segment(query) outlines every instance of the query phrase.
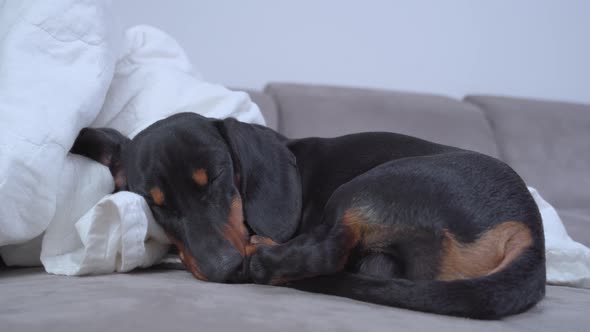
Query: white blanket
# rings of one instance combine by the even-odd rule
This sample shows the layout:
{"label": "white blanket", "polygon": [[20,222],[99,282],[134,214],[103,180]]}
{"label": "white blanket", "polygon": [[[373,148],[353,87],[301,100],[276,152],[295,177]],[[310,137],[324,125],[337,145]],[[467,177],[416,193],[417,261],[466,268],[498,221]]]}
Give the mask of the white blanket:
{"label": "white blanket", "polygon": [[568,234],[556,210],[547,202],[543,199],[536,189],[529,187],[529,190],[538,206],[542,216],[545,235],[546,257],[547,279],[548,283],[558,285],[563,285],[575,287],[590,288],[590,249],[587,247],[573,240]]}
{"label": "white blanket", "polygon": [[132,28],[125,32],[117,30],[112,22],[109,2],[72,0],[34,1],[8,0],[0,10],[0,211],[0,253],[8,265],[43,265],[48,272],[69,275],[126,271],[155,263],[167,252],[168,240],[154,221],[145,201],[137,195],[125,191],[112,196],[113,181],[107,168],[85,158],[67,154],[80,129],[87,126],[114,128],[131,137],[153,122],[178,112],[193,112],[216,118],[234,117],[245,122],[264,124],[260,111],[244,92],[232,92],[220,86],[203,82],[193,70],[183,51],[172,38],[154,28],[143,26]]}
{"label": "white blanket", "polygon": [[[131,137],[153,122],[177,112],[188,111],[220,118],[232,116],[246,122],[264,123],[259,110],[244,93],[232,92],[220,86],[206,83],[196,75],[182,50],[172,38],[153,28],[143,26],[132,28],[123,34],[108,18],[113,16],[108,1],[56,0],[7,0],[0,11],[0,253],[7,264],[14,265],[43,265],[48,272],[69,275],[122,272],[154,264],[165,254],[168,244],[166,237],[154,221],[145,201],[140,196],[124,191],[111,196],[113,181],[107,168],[85,158],[67,154],[79,130],[87,126],[106,126],[117,129]],[[590,288],[590,249],[572,240],[567,234],[557,213],[532,187],[531,191],[542,212],[547,244],[547,276],[550,283]]]}

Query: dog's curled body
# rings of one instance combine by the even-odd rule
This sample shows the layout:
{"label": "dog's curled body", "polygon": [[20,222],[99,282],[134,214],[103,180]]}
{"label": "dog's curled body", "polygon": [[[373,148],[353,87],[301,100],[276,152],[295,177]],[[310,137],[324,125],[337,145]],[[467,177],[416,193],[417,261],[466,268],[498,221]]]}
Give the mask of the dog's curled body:
{"label": "dog's curled body", "polygon": [[481,154],[394,133],[362,133],[333,138],[309,138],[290,140],[265,127],[242,123],[232,119],[216,120],[189,113],[181,113],[155,123],[130,140],[111,130],[86,128],[80,134],[71,151],[93,158],[111,168],[118,190],[130,190],[145,197],[156,219],[176,245],[187,268],[199,279],[217,282],[250,282],[282,285],[308,291],[336,295],[374,303],[436,313],[486,319],[494,319],[524,311],[542,299],[545,292],[544,236],[539,210],[521,178],[503,162]]}

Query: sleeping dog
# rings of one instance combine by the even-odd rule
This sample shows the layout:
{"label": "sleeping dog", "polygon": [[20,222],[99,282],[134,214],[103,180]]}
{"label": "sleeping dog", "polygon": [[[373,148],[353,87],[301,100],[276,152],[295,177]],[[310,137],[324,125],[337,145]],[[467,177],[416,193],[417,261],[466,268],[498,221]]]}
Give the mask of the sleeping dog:
{"label": "sleeping dog", "polygon": [[291,140],[266,127],[242,123],[234,119],[217,120],[190,113],[180,113],[155,123],[130,140],[113,129],[82,129],[71,150],[108,166],[115,180],[116,190],[129,190],[144,197],[158,222],[178,249],[181,260],[190,272],[199,280],[228,283],[249,282],[280,285],[308,291],[346,297],[363,301],[435,313],[485,319],[494,319],[524,311],[542,299],[545,292],[544,237],[540,213],[523,180],[503,162],[478,153],[437,144],[401,134],[378,132],[354,134],[335,138],[308,138]]}

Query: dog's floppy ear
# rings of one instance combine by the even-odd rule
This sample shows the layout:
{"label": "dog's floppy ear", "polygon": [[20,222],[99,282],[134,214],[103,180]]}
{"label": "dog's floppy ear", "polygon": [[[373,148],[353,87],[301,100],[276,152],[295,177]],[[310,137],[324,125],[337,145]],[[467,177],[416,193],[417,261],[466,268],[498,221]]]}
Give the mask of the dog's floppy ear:
{"label": "dog's floppy ear", "polygon": [[121,158],[123,147],[131,140],[112,128],[83,128],[78,135],[70,152],[76,154],[82,155],[92,159],[108,167],[115,181],[115,191],[124,190],[126,186],[126,177]]}
{"label": "dog's floppy ear", "polygon": [[283,242],[292,237],[296,230],[300,220],[302,199],[301,194],[301,185],[295,157],[287,147],[285,138],[272,130],[262,126],[243,123],[231,118],[218,122],[220,132],[228,144],[234,164],[234,170],[239,180],[239,188],[243,203],[246,221],[257,234],[267,236],[277,242]]}

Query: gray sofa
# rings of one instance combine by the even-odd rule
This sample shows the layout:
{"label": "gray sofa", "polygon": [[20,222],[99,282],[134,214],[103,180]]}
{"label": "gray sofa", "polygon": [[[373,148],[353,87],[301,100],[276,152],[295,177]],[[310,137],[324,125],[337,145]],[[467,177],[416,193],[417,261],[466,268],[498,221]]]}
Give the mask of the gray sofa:
{"label": "gray sofa", "polygon": [[[547,286],[547,296],[541,303],[526,313],[497,321],[480,321],[440,316],[369,304],[341,298],[312,294],[276,287],[252,285],[226,285],[200,282],[184,271],[153,268],[132,273],[71,278],[46,274],[39,269],[10,269],[0,272],[0,331],[158,331],[173,330],[218,331],[238,330],[255,331],[456,331],[590,331],[590,290],[551,286]],[[362,131],[394,131],[477,151],[500,158],[516,169],[530,185],[536,187],[545,198],[557,208],[571,236],[580,242],[590,246],[590,105],[487,96],[468,96],[462,101],[442,96],[362,89],[288,84],[269,84],[263,92],[250,92],[253,100],[259,104],[270,126],[289,137],[320,136],[327,137]]]}

